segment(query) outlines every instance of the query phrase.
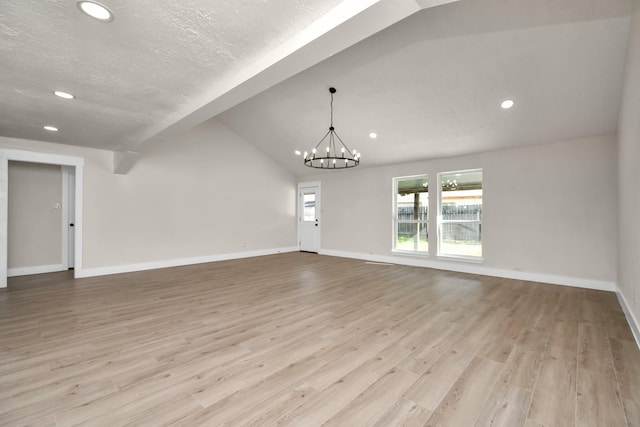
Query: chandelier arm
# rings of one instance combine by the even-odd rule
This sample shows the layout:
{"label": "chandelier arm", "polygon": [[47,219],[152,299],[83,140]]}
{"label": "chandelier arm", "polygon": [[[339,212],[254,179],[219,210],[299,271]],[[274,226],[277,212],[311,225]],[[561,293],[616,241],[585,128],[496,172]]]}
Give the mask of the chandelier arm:
{"label": "chandelier arm", "polygon": [[334,139],[335,132],[331,132],[331,134],[329,138],[330,140],[329,147],[330,149],[328,153],[326,154],[331,155],[329,154],[333,153],[333,156],[337,156],[337,153],[335,145],[335,137]]}
{"label": "chandelier arm", "polygon": [[314,148],[317,150],[321,143],[330,135],[331,131],[330,129],[322,138]]}
{"label": "chandelier arm", "polygon": [[343,146],[344,147],[345,147],[346,152],[348,152],[351,157],[353,157],[353,153],[350,150],[346,145],[335,131],[334,132],[335,135]]}

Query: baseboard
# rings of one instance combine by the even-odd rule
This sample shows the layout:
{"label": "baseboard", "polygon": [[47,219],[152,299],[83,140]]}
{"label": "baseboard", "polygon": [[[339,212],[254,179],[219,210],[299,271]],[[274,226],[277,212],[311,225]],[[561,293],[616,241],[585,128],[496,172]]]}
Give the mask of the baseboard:
{"label": "baseboard", "polygon": [[627,319],[627,321],[630,326],[633,335],[639,348],[640,348],[640,323],[633,313],[630,309],[625,297],[623,293],[618,290],[616,293],[620,304]]}
{"label": "baseboard", "polygon": [[[459,263],[436,260],[429,260],[416,257],[386,256],[343,251],[327,250],[321,250],[318,254],[323,255],[364,260],[383,263],[422,267],[451,271],[544,283],[615,292],[617,288],[613,282],[562,276],[489,268],[476,264]],[[131,264],[92,268],[76,269],[74,277],[81,278],[148,270],[220,261],[261,256],[298,251],[299,247],[288,247],[278,248],[186,258]],[[24,274],[34,274],[42,272],[59,271],[65,268],[57,268],[57,269]],[[8,276],[14,270],[10,268]],[[58,267],[56,266],[42,266],[46,267]]]}
{"label": "baseboard", "polygon": [[142,263],[120,265],[92,268],[85,268],[81,270],[76,270],[75,278],[83,278],[148,270],[189,265],[236,259],[255,257],[275,254],[289,252],[298,251],[298,247],[285,247],[283,248],[276,248],[260,250],[195,257],[166,260]]}
{"label": "baseboard", "polygon": [[48,273],[62,271],[67,270],[67,267],[62,264],[55,264],[51,265],[43,265],[39,266],[25,267],[11,268],[7,269],[7,277],[11,277],[27,275]]}
{"label": "baseboard", "polygon": [[498,277],[550,284],[616,292],[615,282],[603,281],[563,276],[542,274],[529,272],[508,270],[484,267],[476,263],[450,262],[426,259],[420,257],[402,256],[389,256],[368,254],[329,250],[321,250],[319,254],[324,255],[378,262],[429,268],[481,275]]}

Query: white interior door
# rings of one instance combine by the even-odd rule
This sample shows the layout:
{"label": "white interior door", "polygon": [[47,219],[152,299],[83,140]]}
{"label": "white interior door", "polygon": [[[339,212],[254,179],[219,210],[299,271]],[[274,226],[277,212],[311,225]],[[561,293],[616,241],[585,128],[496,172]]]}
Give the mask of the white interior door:
{"label": "white interior door", "polygon": [[298,208],[299,220],[299,246],[301,251],[314,252],[318,252],[320,248],[321,212],[321,197],[319,184],[307,186],[299,184],[299,204]]}

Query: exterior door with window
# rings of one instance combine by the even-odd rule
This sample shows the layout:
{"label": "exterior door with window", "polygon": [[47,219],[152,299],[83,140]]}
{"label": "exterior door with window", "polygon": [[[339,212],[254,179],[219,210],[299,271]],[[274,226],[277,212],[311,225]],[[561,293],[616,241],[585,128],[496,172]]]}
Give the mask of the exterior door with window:
{"label": "exterior door with window", "polygon": [[320,248],[320,205],[321,201],[319,184],[315,185],[308,185],[300,184],[298,193],[299,197],[298,201],[299,231],[299,247],[301,251],[313,252],[317,253]]}

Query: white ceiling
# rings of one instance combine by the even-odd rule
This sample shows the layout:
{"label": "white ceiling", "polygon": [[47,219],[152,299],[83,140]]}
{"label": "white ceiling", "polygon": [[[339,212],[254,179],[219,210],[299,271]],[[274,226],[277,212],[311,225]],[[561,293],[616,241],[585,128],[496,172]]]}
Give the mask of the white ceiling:
{"label": "white ceiling", "polygon": [[[216,116],[239,135],[273,157],[298,177],[318,170],[304,167],[293,151],[313,148],[329,127],[329,86],[336,86],[334,125],[345,143],[363,153],[361,167],[454,155],[615,132],[620,102],[631,0],[463,0],[448,4],[451,0],[243,0],[213,1],[103,0],[115,13],[114,22],[102,23],[81,14],[74,0],[3,0],[0,5],[0,135],[108,149],[117,152],[144,152],[150,144]],[[73,92],[78,98],[68,102],[50,94],[55,89]],[[498,103],[507,97],[517,101],[513,110],[502,111]],[[41,128],[45,124],[57,125],[61,132],[49,133]],[[378,132],[378,140],[367,138],[370,131]]]}
{"label": "white ceiling", "polygon": [[[0,80],[0,131],[2,135],[53,141],[116,150],[121,150],[138,141],[147,129],[167,123],[210,89],[211,85],[248,66],[264,52],[280,45],[333,8],[341,0],[269,1],[236,0],[220,1],[195,0],[177,1],[138,0],[103,0],[114,13],[115,19],[109,23],[100,22],[81,13],[74,0],[3,0],[0,6],[0,61],[3,65]],[[56,89],[68,91],[78,96],[73,102],[56,99],[50,93]],[[55,124],[62,131],[54,135],[43,132],[42,124]]]}
{"label": "white ceiling", "polygon": [[[337,132],[350,148],[354,147],[362,153],[361,167],[465,154],[616,132],[620,104],[631,2],[627,0],[465,0],[421,11],[221,114],[221,120],[239,134],[268,153],[299,176],[319,172],[302,165],[302,159],[294,155],[294,150],[311,150],[322,137],[329,126],[329,86],[338,88],[334,100],[334,124]],[[515,100],[515,106],[507,111],[500,108],[501,101],[508,98]],[[367,137],[372,130],[378,134],[376,141]]]}

